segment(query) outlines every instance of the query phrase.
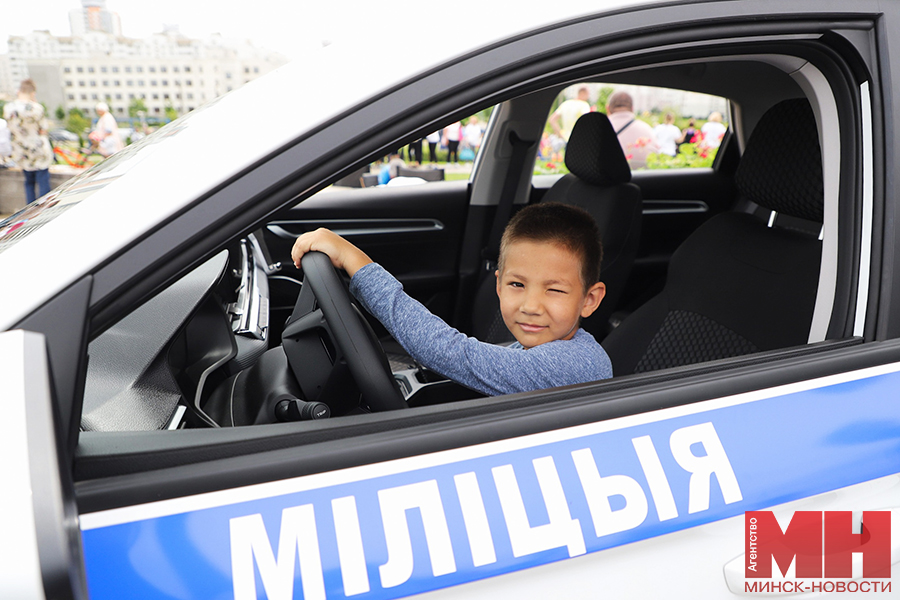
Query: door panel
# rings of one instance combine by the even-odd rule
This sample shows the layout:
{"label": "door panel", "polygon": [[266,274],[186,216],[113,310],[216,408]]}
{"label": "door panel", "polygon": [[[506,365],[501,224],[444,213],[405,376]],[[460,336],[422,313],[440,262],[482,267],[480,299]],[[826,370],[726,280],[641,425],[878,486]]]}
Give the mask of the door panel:
{"label": "door panel", "polygon": [[16,330],[0,333],[0,378],[4,383],[3,407],[6,423],[9,428],[0,441],[0,450],[5,458],[2,473],[5,489],[2,499],[3,512],[16,518],[7,519],[0,554],[3,559],[0,569],[0,587],[5,598],[87,598],[75,504],[59,423],[59,414],[51,388],[51,367],[44,336],[35,332]]}
{"label": "door panel", "polygon": [[296,272],[290,261],[290,250],[297,235],[325,226],[339,233],[355,244],[402,282],[406,291],[445,319],[451,315],[457,268],[467,209],[468,195],[468,181],[451,181],[405,187],[352,189],[331,188],[294,207],[268,224],[264,231],[266,243],[274,261],[281,261],[288,275]]}
{"label": "door panel", "polygon": [[[414,593],[511,572],[529,573],[523,569],[585,554],[589,557],[561,564],[579,578],[577,584],[559,579],[556,584],[575,594],[595,572],[584,568],[609,553],[625,573],[643,560],[628,550],[635,542],[653,554],[652,566],[668,564],[664,556],[691,551],[695,542],[717,547],[720,560],[693,561],[666,580],[682,583],[702,575],[704,586],[725,586],[720,569],[743,548],[739,525],[728,520],[748,510],[757,510],[893,475],[898,467],[890,452],[893,436],[872,436],[898,414],[893,392],[900,377],[897,342],[836,349],[823,344],[815,361],[808,356],[718,373],[698,373],[679,381],[660,377],[625,390],[601,383],[593,387],[608,403],[558,397],[540,407],[460,419],[468,403],[449,422],[439,423],[438,406],[431,423],[394,422],[388,431],[327,442],[107,480],[81,487],[82,518],[88,573],[109,588],[92,590],[99,597],[121,597],[122,585],[148,586],[128,557],[151,535],[188,589],[208,579],[225,590],[238,585],[238,574],[212,566],[236,558],[248,582],[254,579],[246,534],[256,532],[257,548],[276,547],[274,532],[297,534],[295,516],[320,527],[300,542],[308,549],[321,548],[322,566],[303,573],[338,581],[351,567],[337,556],[348,548],[336,541],[330,521],[358,520],[367,558],[383,566],[389,558],[376,550],[397,539],[409,545],[417,565],[428,564],[428,545],[417,529],[403,529],[392,509],[428,507],[446,528],[443,574],[419,569],[410,577],[389,581],[383,570],[359,568],[359,582],[368,581],[374,597],[397,597],[383,590]],[[639,515],[611,530],[598,526],[590,498],[602,493],[599,477],[615,476],[621,498],[615,510]],[[557,535],[541,546],[527,546],[522,532],[533,526],[523,514],[548,510]],[[483,538],[471,534],[472,505],[481,513]],[[694,473],[716,476],[715,485],[693,485]],[[798,428],[797,423],[815,409],[825,416]],[[708,525],[728,538],[701,541]],[[125,508],[123,498],[151,500],[152,504]],[[856,495],[840,501],[844,510],[859,509]],[[474,564],[468,549],[475,538],[482,553]],[[700,587],[702,598],[721,588]],[[546,432],[548,416],[560,427]],[[765,432],[746,423],[769,423]],[[883,496],[862,507],[876,509]],[[711,564],[719,575],[708,577]]]}

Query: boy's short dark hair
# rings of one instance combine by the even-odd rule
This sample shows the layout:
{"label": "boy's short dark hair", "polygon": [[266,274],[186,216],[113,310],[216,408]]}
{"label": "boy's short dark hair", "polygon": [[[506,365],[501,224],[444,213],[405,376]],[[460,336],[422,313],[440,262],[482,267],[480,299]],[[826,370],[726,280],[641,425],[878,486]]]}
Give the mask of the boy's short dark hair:
{"label": "boy's short dark hair", "polygon": [[582,282],[585,290],[600,280],[600,269],[603,253],[599,230],[593,217],[586,211],[575,206],[552,202],[547,202],[526,206],[510,219],[501,239],[499,264],[501,272],[506,249],[510,243],[526,240],[530,241],[556,243],[580,257]]}

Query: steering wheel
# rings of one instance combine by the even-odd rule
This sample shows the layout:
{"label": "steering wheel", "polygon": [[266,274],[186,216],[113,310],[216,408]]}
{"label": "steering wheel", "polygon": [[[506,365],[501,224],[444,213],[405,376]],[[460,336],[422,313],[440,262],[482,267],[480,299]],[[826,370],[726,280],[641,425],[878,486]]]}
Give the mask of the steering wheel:
{"label": "steering wheel", "polygon": [[320,252],[309,252],[302,257],[301,264],[304,276],[302,288],[291,317],[283,332],[283,347],[289,363],[308,401],[316,400],[329,404],[333,412],[340,413],[333,404],[354,394],[354,390],[348,388],[347,368],[369,408],[374,411],[394,410],[407,407],[394,379],[386,356],[368,322],[350,300],[349,293],[327,255]]}

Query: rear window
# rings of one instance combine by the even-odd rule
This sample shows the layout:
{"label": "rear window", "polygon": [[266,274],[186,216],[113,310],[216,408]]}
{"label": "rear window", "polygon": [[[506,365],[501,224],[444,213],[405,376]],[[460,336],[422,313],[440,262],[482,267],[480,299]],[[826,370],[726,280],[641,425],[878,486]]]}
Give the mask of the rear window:
{"label": "rear window", "polygon": [[598,111],[608,115],[632,170],[711,167],[721,142],[728,129],[728,102],[725,98],[681,90],[657,87],[584,82],[567,87],[554,101],[543,132],[538,159],[535,166],[535,175],[567,173],[565,165],[565,149],[569,134],[578,117],[587,112]]}

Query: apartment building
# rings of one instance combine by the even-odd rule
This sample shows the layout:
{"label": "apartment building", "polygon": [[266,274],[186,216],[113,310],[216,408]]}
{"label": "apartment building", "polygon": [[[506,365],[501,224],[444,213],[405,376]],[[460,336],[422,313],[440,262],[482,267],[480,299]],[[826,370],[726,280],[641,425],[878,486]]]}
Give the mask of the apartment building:
{"label": "apartment building", "polygon": [[[183,114],[268,72],[288,61],[281,55],[258,48],[245,41],[234,42],[216,35],[204,40],[186,38],[173,27],[144,39],[127,38],[101,31],[87,31],[82,35],[59,37],[44,31],[36,31],[26,35],[9,37],[6,85],[12,87],[28,76],[36,81],[41,99],[53,113],[59,105],[66,111],[75,107],[92,116],[97,101],[106,101],[117,119],[128,117],[128,107],[136,98],[144,101],[148,116],[162,118],[168,106]],[[8,94],[15,93],[15,88],[0,90]]]}

